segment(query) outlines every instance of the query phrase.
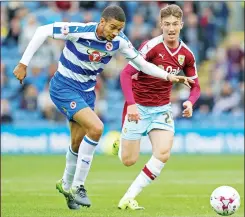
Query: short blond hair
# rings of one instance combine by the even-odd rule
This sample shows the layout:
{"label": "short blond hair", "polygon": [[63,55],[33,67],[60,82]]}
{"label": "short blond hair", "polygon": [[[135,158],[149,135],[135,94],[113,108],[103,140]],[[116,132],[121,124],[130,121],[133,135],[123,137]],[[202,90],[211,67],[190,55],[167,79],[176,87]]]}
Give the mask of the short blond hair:
{"label": "short blond hair", "polygon": [[168,5],[160,10],[160,19],[162,20],[164,18],[171,16],[171,15],[178,18],[182,20],[183,15],[183,11],[182,10],[179,6],[175,4],[170,4],[172,5]]}

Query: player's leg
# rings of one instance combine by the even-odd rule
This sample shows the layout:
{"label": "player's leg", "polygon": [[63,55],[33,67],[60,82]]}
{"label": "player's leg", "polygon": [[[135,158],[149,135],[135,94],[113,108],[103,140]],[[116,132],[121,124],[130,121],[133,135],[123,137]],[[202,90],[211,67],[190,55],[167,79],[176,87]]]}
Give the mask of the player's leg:
{"label": "player's leg", "polygon": [[[139,155],[140,149],[140,139],[136,140],[131,140],[123,139],[122,137],[119,150],[118,155],[120,159],[125,166],[130,166],[136,163],[137,160]],[[129,195],[133,192],[131,192],[131,189],[128,189],[128,191],[126,193],[119,202],[118,207],[120,209],[141,210],[145,208],[139,206],[136,200]]]}
{"label": "player's leg", "polygon": [[137,161],[139,156],[140,148],[140,139],[136,140],[129,140],[122,138],[121,140],[118,154],[119,158],[124,165],[126,166],[130,166],[134,165]]}
{"label": "player's leg", "polygon": [[125,204],[125,201],[135,199],[136,196],[147,186],[155,180],[155,178],[159,176],[168,159],[170,155],[170,151],[172,146],[173,140],[173,132],[169,131],[161,130],[153,130],[149,133],[149,137],[152,144],[153,154],[149,161],[147,162],[137,177],[133,182],[123,197],[120,201],[118,207],[123,207],[121,206]]}
{"label": "player's leg", "polygon": [[153,154],[150,160],[146,164],[143,168],[140,173],[131,185],[121,201],[130,198],[134,199],[136,196],[158,176],[159,176],[161,171],[165,165],[170,155],[170,151],[173,143],[174,131],[174,122],[173,122],[170,110],[172,108],[168,105],[160,107],[152,108],[151,111],[153,119],[147,130],[152,146]]}
{"label": "player's leg", "polygon": [[72,89],[70,86],[65,88],[64,85],[61,85],[56,81],[52,79],[50,83],[50,95],[52,100],[57,107],[70,121],[73,120],[86,131],[86,134],[82,140],[81,144],[79,147],[77,159],[77,163],[72,186],[70,190],[70,194],[75,201],[79,204],[85,206],[89,206],[91,205],[90,201],[87,196],[86,191],[84,188],[84,183],[90,168],[93,156],[95,149],[103,130],[103,124],[92,109],[94,108],[95,96],[94,91],[86,92],[80,92],[76,89]]}
{"label": "player's leg", "polygon": [[63,185],[63,187],[65,191],[69,191],[73,181],[77,163],[78,153],[79,147],[82,141],[82,140],[86,134],[86,130],[81,126],[77,123],[73,121],[71,121],[69,122],[71,137],[71,144],[68,149],[66,155],[66,165],[62,179]]}
{"label": "player's leg", "polygon": [[[140,140],[143,133],[146,129],[146,127],[144,127],[148,124],[146,123],[147,119],[143,119],[141,116],[141,120],[137,123],[133,121],[129,121],[126,114],[127,114],[127,105],[125,102],[122,117],[122,130],[120,138],[117,139],[113,144],[113,154],[118,156],[122,163],[126,166],[130,166],[136,163],[137,159],[138,160],[140,148]],[[140,115],[143,116],[143,114]]]}
{"label": "player's leg", "polygon": [[[138,106],[139,111],[140,109],[141,120],[139,120],[137,124],[135,122],[131,122],[127,120],[127,115],[125,119],[122,130],[121,137],[120,147],[118,152],[118,156],[125,166],[130,166],[136,163],[137,160],[139,156],[140,148],[140,143],[142,135],[145,133],[148,126],[150,122],[150,118],[148,116],[146,111],[143,106]],[[134,195],[134,188],[133,190],[131,186],[130,187],[120,201],[118,205],[119,210],[120,209],[126,209],[128,208],[134,210],[141,210],[145,208],[139,206],[137,202],[132,195],[133,193]]]}
{"label": "player's leg", "polygon": [[72,185],[71,192],[77,204],[90,207],[91,203],[86,194],[86,190],[84,188],[84,184],[91,166],[95,149],[102,134],[103,130],[103,124],[96,114],[91,108],[87,107],[80,110],[73,115],[73,120],[75,121],[86,130],[86,134],[83,139],[79,148],[76,169]]}
{"label": "player's leg", "polygon": [[66,155],[66,164],[63,176],[56,184],[56,187],[59,191],[61,193],[65,196],[67,203],[68,207],[71,209],[79,209],[80,207],[69,194],[69,191],[71,187],[76,169],[78,154],[78,150],[80,145],[83,138],[86,134],[86,130],[81,126],[75,122],[74,121],[70,121],[69,123],[71,136],[71,144],[68,149]]}

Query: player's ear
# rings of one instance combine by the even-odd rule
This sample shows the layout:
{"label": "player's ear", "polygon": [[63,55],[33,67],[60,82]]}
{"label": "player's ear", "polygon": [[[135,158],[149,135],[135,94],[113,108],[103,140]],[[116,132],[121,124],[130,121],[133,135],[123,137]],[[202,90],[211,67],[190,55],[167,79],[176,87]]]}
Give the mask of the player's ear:
{"label": "player's ear", "polygon": [[106,22],[105,18],[101,17],[100,22],[101,26],[104,26]]}
{"label": "player's ear", "polygon": [[163,24],[162,20],[160,20],[159,25],[161,29],[163,28]]}
{"label": "player's ear", "polygon": [[181,22],[181,30],[183,28],[184,24],[184,22]]}

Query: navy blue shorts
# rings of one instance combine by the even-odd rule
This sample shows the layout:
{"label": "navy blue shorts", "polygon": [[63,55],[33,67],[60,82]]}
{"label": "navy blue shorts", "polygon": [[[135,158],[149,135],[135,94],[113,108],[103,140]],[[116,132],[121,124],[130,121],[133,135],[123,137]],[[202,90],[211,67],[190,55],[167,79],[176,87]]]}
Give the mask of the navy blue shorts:
{"label": "navy blue shorts", "polygon": [[89,107],[93,110],[94,110],[94,106],[96,97],[95,92],[94,90],[88,92],[80,91],[72,87],[61,82],[53,77],[50,82],[50,89],[49,87],[50,92],[50,96],[53,102],[56,106],[70,121],[73,120],[73,115],[80,110]]}

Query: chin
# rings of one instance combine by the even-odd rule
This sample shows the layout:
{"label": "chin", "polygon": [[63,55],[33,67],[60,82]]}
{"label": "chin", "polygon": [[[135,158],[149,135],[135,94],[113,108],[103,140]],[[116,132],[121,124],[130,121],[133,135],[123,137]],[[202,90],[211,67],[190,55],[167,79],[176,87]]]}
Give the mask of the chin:
{"label": "chin", "polygon": [[168,38],[169,43],[170,42],[173,42],[177,40],[177,38]]}

